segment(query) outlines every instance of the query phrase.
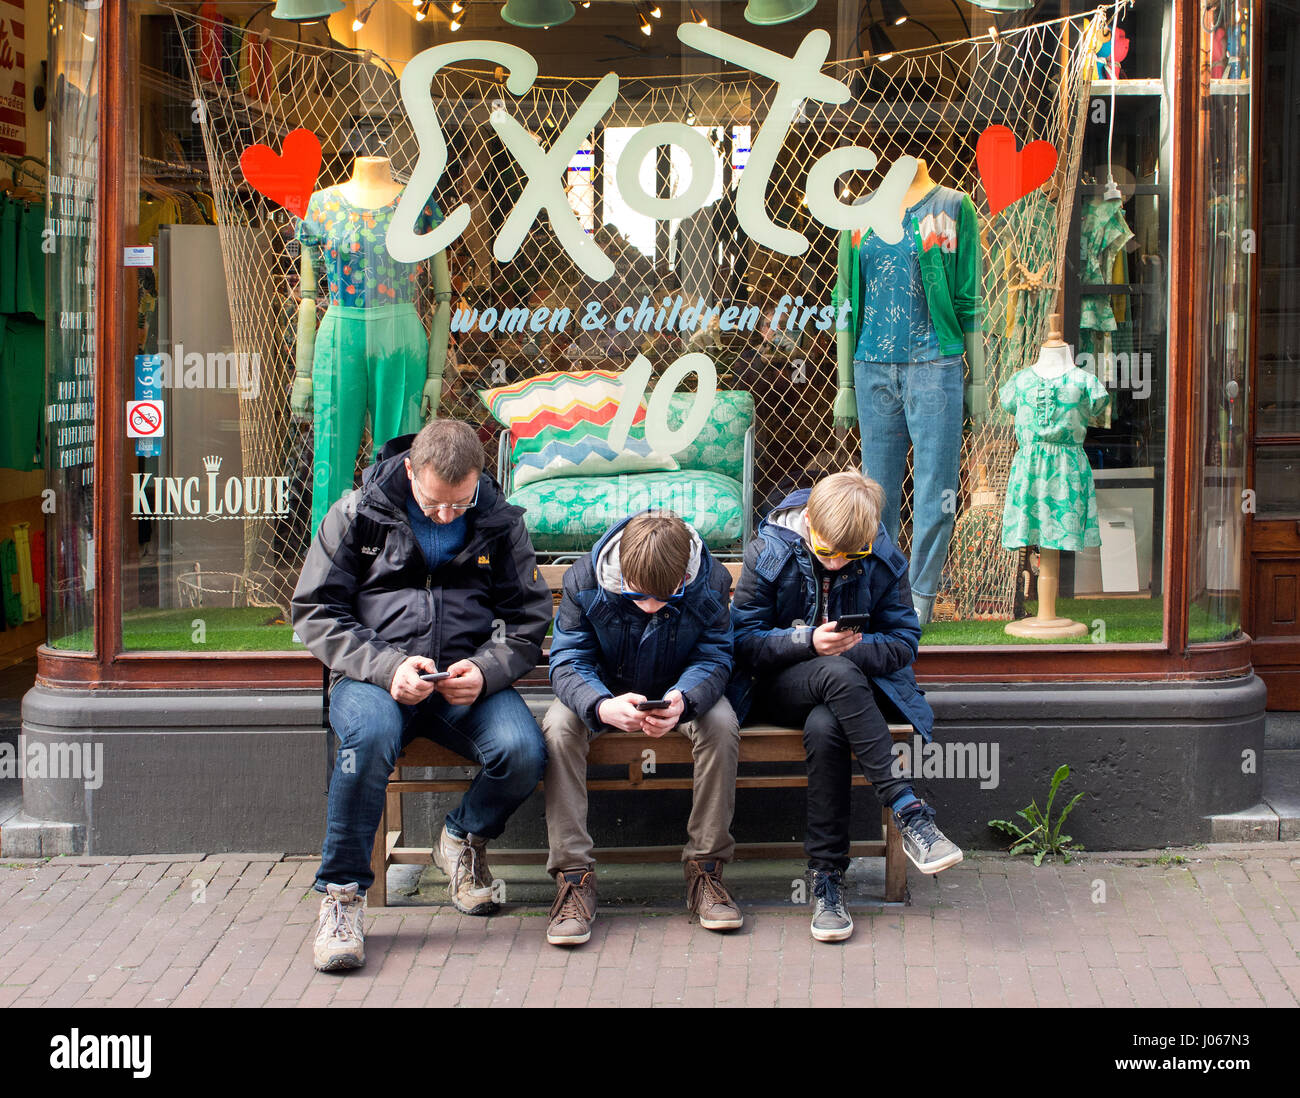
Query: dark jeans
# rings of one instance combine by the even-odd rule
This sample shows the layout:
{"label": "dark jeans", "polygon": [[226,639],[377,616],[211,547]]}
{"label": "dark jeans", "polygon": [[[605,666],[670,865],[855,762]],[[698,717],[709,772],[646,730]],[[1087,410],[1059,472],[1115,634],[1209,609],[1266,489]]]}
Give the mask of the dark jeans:
{"label": "dark jeans", "polygon": [[812,869],[847,869],[849,862],[849,831],[852,760],[855,755],[881,806],[888,806],[912,789],[908,779],[894,776],[891,738],[870,679],[845,656],[820,656],[788,666],[773,677],[757,701],[756,710],[774,723],[804,728],[803,738],[807,759],[807,834],[804,847]]}
{"label": "dark jeans", "polygon": [[446,823],[453,834],[470,834],[490,839],[500,836],[509,817],[535,789],[545,770],[546,749],[539,727],[521,697],[509,687],[467,706],[451,706],[436,692],[415,707],[398,703],[388,691],[372,684],[343,678],[330,697],[330,722],[340,742],[329,790],[327,829],[315,889],[324,892],[326,884],[357,883],[362,894],[374,881],[369,859],[381,817],[388,779],[401,747],[420,734],[482,765],[479,772]]}

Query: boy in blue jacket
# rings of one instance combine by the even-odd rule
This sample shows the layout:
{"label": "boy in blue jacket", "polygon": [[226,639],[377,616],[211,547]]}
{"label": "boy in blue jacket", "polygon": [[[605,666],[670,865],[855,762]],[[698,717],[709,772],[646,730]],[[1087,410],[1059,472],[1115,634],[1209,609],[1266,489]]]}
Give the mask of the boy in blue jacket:
{"label": "boy in blue jacket", "polygon": [[[739,745],[738,720],[723,694],[732,673],[732,632],[728,601],[731,575],[711,555],[696,531],[671,512],[648,510],[614,524],[593,549],[566,572],[549,658],[549,677],[556,696],[541,724],[549,752],[544,784],[549,847],[548,871],[556,878],[557,892],[546,935],[549,944],[576,945],[588,941],[596,907],[593,842],[587,830],[586,764],[590,739],[612,729],[658,738],[674,730],[690,738],[694,765],[692,806],[683,856],[688,907],[706,929],[727,930],[742,926],[743,916],[721,882],[722,866],[733,857],[735,843],[731,835]],[[641,709],[646,702],[665,701],[667,706]]]}
{"label": "boy in blue jacket", "polygon": [[[822,942],[848,939],[854,926],[842,899],[842,880],[849,863],[849,823],[852,756],[856,756],[880,803],[894,811],[908,858],[924,873],[933,874],[962,860],[962,852],[933,824],[934,810],[915,795],[908,780],[895,774],[887,716],[896,712],[929,741],[934,717],[910,670],[918,649],[920,627],[910,594],[906,558],[891,542],[880,521],[884,493],[877,483],[857,472],[844,471],[788,496],[764,521],[748,549],[732,607],[738,672],[732,691],[742,721],[752,708],[774,723],[803,728],[808,772],[806,851],[813,874],[813,938]],[[840,628],[838,619],[848,614],[869,616],[854,628]]]}

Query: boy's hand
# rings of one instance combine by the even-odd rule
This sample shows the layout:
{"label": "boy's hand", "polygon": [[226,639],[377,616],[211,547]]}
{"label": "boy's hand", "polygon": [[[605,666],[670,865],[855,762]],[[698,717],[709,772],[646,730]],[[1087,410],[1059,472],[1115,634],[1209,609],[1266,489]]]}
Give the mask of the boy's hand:
{"label": "boy's hand", "polygon": [[663,696],[672,703],[669,708],[644,712],[642,729],[647,735],[658,738],[670,731],[677,725],[684,710],[684,700],[680,691],[674,689]]}
{"label": "boy's hand", "polygon": [[855,645],[861,638],[860,634],[851,630],[842,632],[836,630],[837,621],[832,620],[816,628],[813,634],[813,644],[815,652],[819,655],[826,656],[842,654]]}
{"label": "boy's hand", "polygon": [[468,705],[477,700],[484,686],[483,676],[477,665],[467,659],[462,659],[450,665],[447,669],[451,677],[432,684],[450,705]]}
{"label": "boy's hand", "polygon": [[646,714],[636,709],[636,705],[647,700],[645,696],[634,693],[627,693],[622,695],[607,699],[598,706],[597,715],[602,722],[623,731],[632,732],[643,730],[643,724]]}
{"label": "boy's hand", "polygon": [[398,703],[413,705],[427,698],[435,689],[435,684],[419,679],[420,673],[436,673],[438,669],[433,660],[420,656],[411,656],[400,664],[390,685],[390,693]]}

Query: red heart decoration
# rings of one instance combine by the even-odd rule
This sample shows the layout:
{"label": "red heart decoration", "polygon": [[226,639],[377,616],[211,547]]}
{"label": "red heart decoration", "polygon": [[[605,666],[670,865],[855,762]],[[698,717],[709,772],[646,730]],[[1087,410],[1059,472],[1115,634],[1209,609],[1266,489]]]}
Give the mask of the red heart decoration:
{"label": "red heart decoration", "polygon": [[321,142],[313,132],[301,128],[290,132],[284,139],[282,153],[278,154],[267,145],[255,144],[245,149],[240,158],[240,166],[247,181],[253,188],[300,218],[304,217],[317,181],[322,161]]}
{"label": "red heart decoration", "polygon": [[1006,126],[994,125],[983,130],[977,141],[976,157],[979,174],[988,200],[990,213],[994,215],[1047,182],[1056,168],[1059,153],[1049,141],[1034,140],[1017,152],[1014,133]]}

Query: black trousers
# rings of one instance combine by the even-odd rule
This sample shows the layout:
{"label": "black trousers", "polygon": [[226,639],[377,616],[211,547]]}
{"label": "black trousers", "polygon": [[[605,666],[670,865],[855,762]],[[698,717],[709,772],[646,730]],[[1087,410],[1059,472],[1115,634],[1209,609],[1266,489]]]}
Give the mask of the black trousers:
{"label": "black trousers", "polygon": [[895,776],[890,734],[872,681],[850,659],[840,656],[819,656],[787,667],[773,677],[756,700],[756,714],[775,723],[802,728],[807,761],[807,833],[804,847],[812,869],[846,869],[849,863],[849,827],[852,766],[854,756],[882,806],[888,806],[912,788],[908,778]]}

